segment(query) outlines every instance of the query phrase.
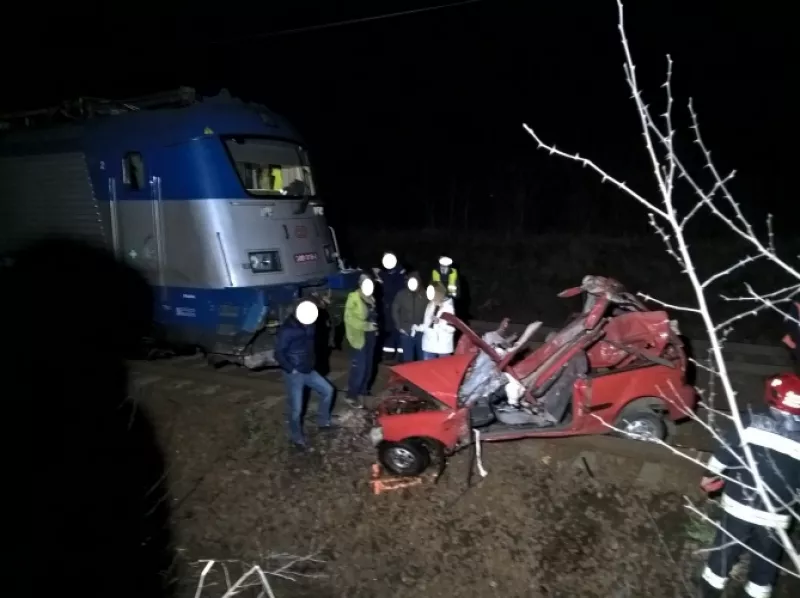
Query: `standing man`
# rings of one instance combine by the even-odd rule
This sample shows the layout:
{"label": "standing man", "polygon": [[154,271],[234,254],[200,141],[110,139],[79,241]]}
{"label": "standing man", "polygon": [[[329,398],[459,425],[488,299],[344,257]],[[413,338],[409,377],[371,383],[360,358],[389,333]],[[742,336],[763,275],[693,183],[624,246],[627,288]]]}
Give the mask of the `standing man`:
{"label": "standing man", "polygon": [[402,351],[402,362],[410,362],[422,359],[422,339],[423,321],[426,307],[428,302],[422,290],[419,275],[415,271],[408,276],[405,288],[400,290],[393,301],[391,311],[392,318],[398,328],[400,347]]}
{"label": "standing man", "polygon": [[454,300],[458,298],[460,294],[460,283],[458,270],[453,265],[453,261],[450,257],[442,256],[438,260],[439,268],[432,270],[431,283],[441,283],[445,286],[448,296]]}
{"label": "standing man", "polygon": [[382,310],[381,315],[383,322],[383,331],[382,350],[384,358],[391,359],[397,358],[397,353],[402,352],[398,328],[392,316],[392,305],[395,298],[405,285],[405,270],[399,265],[397,257],[392,253],[386,252],[382,258],[382,267],[377,273],[377,279],[382,285],[380,297]]}
{"label": "standing man", "polygon": [[332,429],[331,413],[334,390],[333,385],[315,370],[315,325],[319,315],[319,309],[314,302],[306,300],[299,303],[292,314],[284,322],[280,327],[277,334],[275,354],[276,359],[282,370],[286,386],[290,441],[297,450],[305,450],[307,446],[302,427],[303,396],[304,388],[308,387],[318,393],[321,399],[318,411],[317,422],[320,429]]}
{"label": "standing man", "polygon": [[359,288],[349,294],[346,301],[344,318],[346,337],[350,346],[350,366],[346,401],[351,407],[364,408],[363,397],[369,395],[369,385],[373,372],[375,360],[376,339],[378,330],[374,296],[374,281],[363,273],[359,280]]}
{"label": "standing man", "polygon": [[[791,510],[796,508],[797,493],[800,486],[800,377],[794,374],[782,374],[767,380],[766,398],[769,409],[766,413],[743,417],[743,432],[741,437],[727,438],[705,466],[714,475],[701,479],[701,487],[709,493],[724,487],[721,503],[723,512],[713,547],[702,575],[702,598],[719,598],[723,593],[729,573],[747,547],[752,551],[748,579],[743,594],[752,598],[770,598],[778,571],[774,564],[781,561],[783,549],[776,530],[789,530],[792,519]],[[770,512],[755,489],[756,475],[768,489],[767,494],[776,512]],[[755,462],[755,472],[748,467],[742,446],[743,441],[749,445]]]}

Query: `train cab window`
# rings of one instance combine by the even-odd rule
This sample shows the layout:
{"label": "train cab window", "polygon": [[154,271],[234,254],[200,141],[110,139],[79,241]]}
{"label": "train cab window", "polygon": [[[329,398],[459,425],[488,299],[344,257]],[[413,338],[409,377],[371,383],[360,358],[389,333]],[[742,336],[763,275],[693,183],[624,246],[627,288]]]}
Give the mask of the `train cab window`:
{"label": "train cab window", "polygon": [[122,161],[122,176],[124,185],[131,191],[138,191],[143,189],[145,185],[144,168],[143,159],[141,153],[137,152],[127,152]]}
{"label": "train cab window", "polygon": [[290,142],[273,139],[242,137],[225,138],[227,149],[240,180],[248,194],[259,197],[283,196],[288,197],[307,197],[316,195],[315,188],[307,155],[304,149],[298,145]]}

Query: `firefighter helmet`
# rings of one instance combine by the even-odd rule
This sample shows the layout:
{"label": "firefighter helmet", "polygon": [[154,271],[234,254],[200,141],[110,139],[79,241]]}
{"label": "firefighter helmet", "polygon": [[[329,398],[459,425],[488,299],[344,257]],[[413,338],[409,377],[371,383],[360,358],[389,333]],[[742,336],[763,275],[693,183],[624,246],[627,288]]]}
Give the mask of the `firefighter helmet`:
{"label": "firefighter helmet", "polygon": [[800,376],[792,373],[783,373],[768,379],[766,391],[766,401],[769,407],[800,418]]}

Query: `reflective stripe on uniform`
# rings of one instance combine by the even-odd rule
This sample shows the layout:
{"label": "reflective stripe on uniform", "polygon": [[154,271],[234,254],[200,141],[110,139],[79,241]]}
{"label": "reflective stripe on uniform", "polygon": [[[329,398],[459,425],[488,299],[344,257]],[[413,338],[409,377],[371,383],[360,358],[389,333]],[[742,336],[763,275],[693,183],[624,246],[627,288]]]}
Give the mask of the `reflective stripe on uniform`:
{"label": "reflective stripe on uniform", "polygon": [[705,467],[710,471],[715,474],[719,474],[723,472],[727,468],[725,464],[720,461],[714,456],[712,455]]}
{"label": "reflective stripe on uniform", "polygon": [[753,598],[770,598],[772,591],[772,585],[758,585],[751,582],[748,582],[745,586],[744,590],[747,595]]}
{"label": "reflective stripe on uniform", "polygon": [[760,510],[744,504],[737,501],[724,494],[722,498],[721,505],[722,509],[727,513],[743,521],[764,527],[786,529],[789,527],[790,519],[788,514],[772,514],[767,511]]}
{"label": "reflective stripe on uniform", "polygon": [[747,427],[743,432],[743,440],[749,444],[760,446],[786,455],[796,460],[800,461],[800,443],[784,436],[765,430],[759,428]]}
{"label": "reflective stripe on uniform", "polygon": [[723,590],[727,582],[727,579],[716,574],[707,566],[704,570],[702,576],[703,580],[707,583],[713,588],[719,590]]}
{"label": "reflective stripe on uniform", "polygon": [[395,353],[396,352],[395,348],[389,347],[383,347],[383,352],[391,353]]}

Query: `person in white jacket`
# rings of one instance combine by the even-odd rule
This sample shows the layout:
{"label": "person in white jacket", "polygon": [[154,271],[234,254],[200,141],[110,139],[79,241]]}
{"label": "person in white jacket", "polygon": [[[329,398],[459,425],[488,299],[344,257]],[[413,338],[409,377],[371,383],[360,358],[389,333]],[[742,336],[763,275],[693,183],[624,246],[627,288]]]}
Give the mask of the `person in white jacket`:
{"label": "person in white jacket", "polygon": [[455,328],[439,317],[444,313],[456,314],[452,298],[448,297],[446,289],[441,282],[435,282],[427,287],[426,294],[429,302],[426,308],[422,325],[422,351],[424,360],[433,359],[453,354],[454,348],[454,338]]}

